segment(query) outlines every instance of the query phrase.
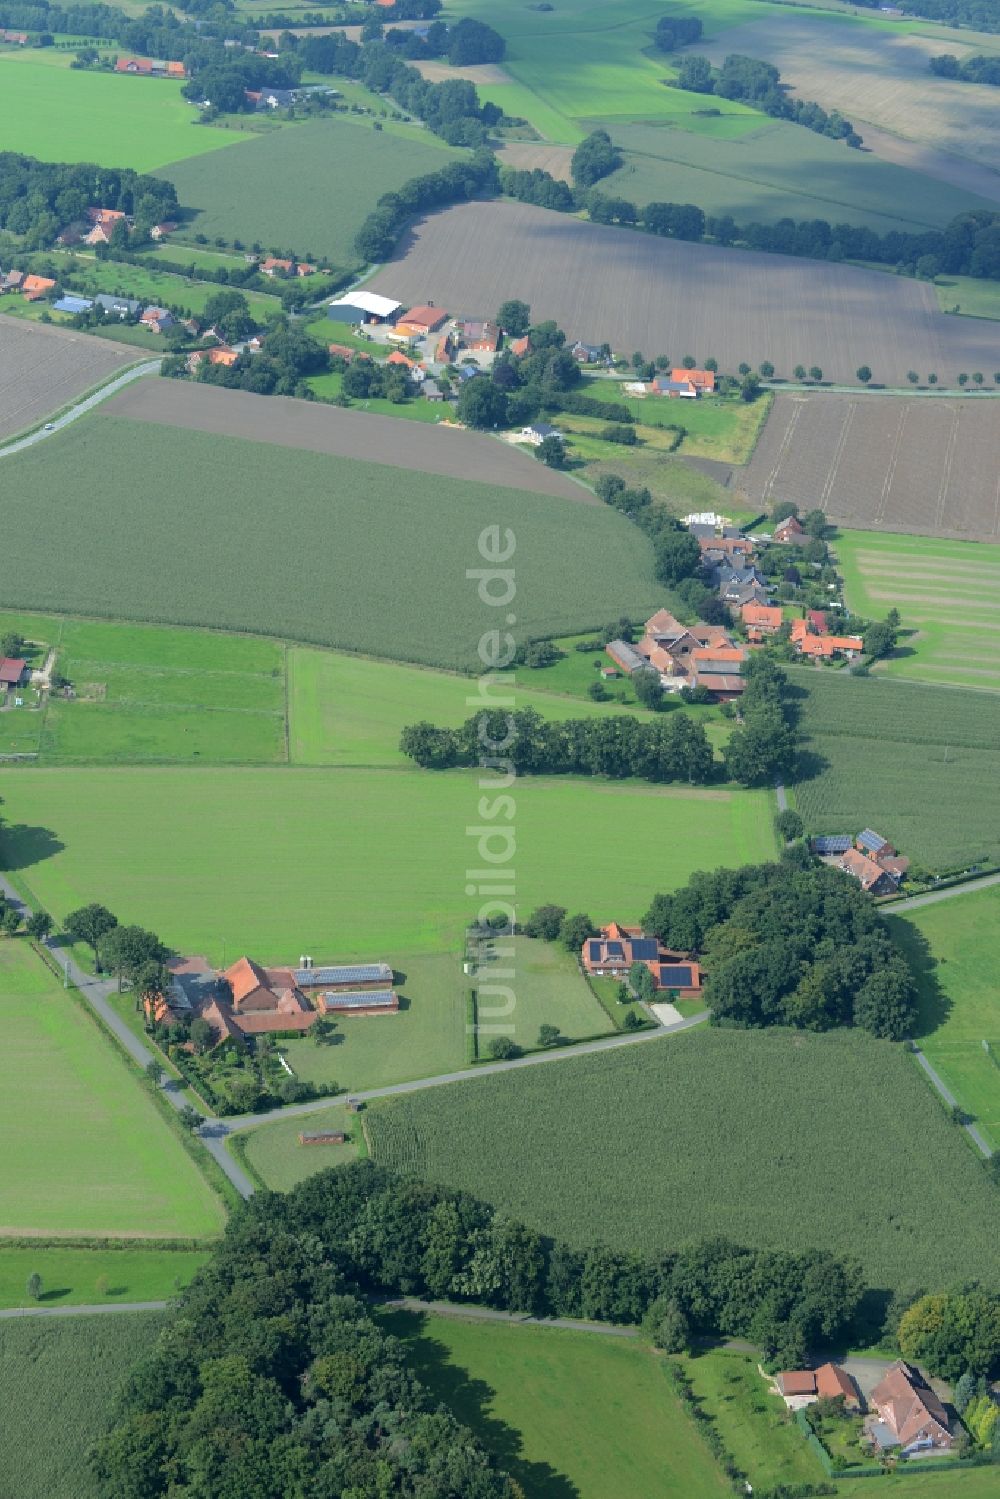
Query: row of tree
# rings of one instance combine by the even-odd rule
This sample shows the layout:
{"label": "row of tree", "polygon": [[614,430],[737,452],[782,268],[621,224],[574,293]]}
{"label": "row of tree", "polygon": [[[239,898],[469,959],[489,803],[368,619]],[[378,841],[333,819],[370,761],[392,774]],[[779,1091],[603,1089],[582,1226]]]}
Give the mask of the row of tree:
{"label": "row of tree", "polygon": [[718,778],[718,767],[704,727],[683,711],[649,720],[627,715],[548,721],[531,708],[510,712],[496,711],[474,716],[457,729],[440,728],[424,721],[403,728],[400,750],[424,769],[439,769],[480,764],[484,740],[503,747],[498,751],[518,774],[599,775],[615,778],[635,777],[659,783],[682,782],[701,785]]}
{"label": "row of tree", "polygon": [[816,1031],[856,1025],[883,1039],[898,1040],[909,1034],[916,1015],[916,989],[909,966],[894,944],[872,900],[851,877],[815,861],[799,844],[780,863],[695,874],[681,891],[656,896],[642,921],[645,929],[676,950],[698,952],[707,971],[704,994],[714,1024],[755,1028],[778,1024]]}
{"label": "row of tree", "polygon": [[574,190],[541,169],[526,170],[500,169],[500,190],[508,195],[556,211],[577,212],[584,207],[594,222],[641,229],[659,236],[696,242],[707,240],[719,245],[834,262],[857,260],[896,267],[928,278],[941,274],[965,274],[988,279],[1000,279],[1000,211],[981,209],[958,215],[943,229],[912,233],[891,230],[882,236],[863,224],[835,223],[822,219],[738,223],[732,215],[711,215],[695,204],[656,202],[640,205],[624,197],[604,195],[598,187]]}
{"label": "row of tree", "polygon": [[418,213],[468,200],[479,195],[492,196],[500,187],[496,158],[488,150],[477,150],[469,158],[453,162],[438,170],[409,180],[399,190],[383,195],[364,221],[355,238],[354,247],[358,255],[371,262],[383,260],[390,256],[408,220]]}
{"label": "row of tree", "polygon": [[26,250],[50,246],[60,231],[72,221],[86,221],[88,206],[116,209],[133,216],[146,232],[154,224],[177,214],[177,195],[173,183],[127,169],[112,169],[86,163],[74,164],[44,162],[12,152],[0,152],[0,227],[20,237]]}
{"label": "row of tree", "polygon": [[829,114],[817,103],[790,97],[777,68],[766,62],[739,54],[731,54],[724,59],[721,69],[713,69],[708,59],[698,55],[685,57],[681,64],[676,82],[678,87],[684,90],[743,102],[774,118],[788,120],[834,139],[841,139],[854,148],[864,143],[851,122],[835,111]]}

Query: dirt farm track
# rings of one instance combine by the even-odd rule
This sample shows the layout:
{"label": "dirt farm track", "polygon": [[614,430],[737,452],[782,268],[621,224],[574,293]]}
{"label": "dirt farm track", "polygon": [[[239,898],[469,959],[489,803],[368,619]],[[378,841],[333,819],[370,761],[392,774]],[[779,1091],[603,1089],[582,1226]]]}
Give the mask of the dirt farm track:
{"label": "dirt farm track", "polygon": [[1000,542],[1000,400],[920,398],[779,394],[747,468],[734,472],[732,487],[762,509],[784,500],[825,509],[832,520],[853,528]]}
{"label": "dirt farm track", "polygon": [[855,383],[855,369],[867,363],[878,382],[905,383],[908,370],[937,374],[942,384],[954,383],[960,372],[984,372],[989,380],[1000,365],[1000,323],[941,314],[931,287],[913,280],[836,264],[670,241],[630,230],[588,224],[566,215],[509,202],[476,202],[445,210],[418,223],[396,259],[386,264],[366,287],[410,304],[432,300],[454,315],[493,316],[503,299],[517,297],[530,303],[535,319],[554,318],[572,337],[595,343],[607,341],[618,351],[718,359],[723,369],[770,360],[780,375],[790,375],[796,363],[821,366],[828,381]]}
{"label": "dirt farm track", "polygon": [[34,425],[125,366],[142,358],[143,351],[100,338],[90,337],[72,331],[0,316],[0,439],[4,439]]}

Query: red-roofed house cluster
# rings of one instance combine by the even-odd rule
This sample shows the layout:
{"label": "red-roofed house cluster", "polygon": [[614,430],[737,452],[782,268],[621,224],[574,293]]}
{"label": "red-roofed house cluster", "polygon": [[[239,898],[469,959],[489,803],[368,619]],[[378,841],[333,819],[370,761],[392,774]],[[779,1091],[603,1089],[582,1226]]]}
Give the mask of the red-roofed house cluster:
{"label": "red-roofed house cluster", "polygon": [[894,894],[908,871],[911,862],[905,856],[901,856],[891,843],[872,829],[866,827],[853,840],[850,834],[824,835],[813,838],[811,842],[812,851],[825,861],[834,865],[857,880],[865,891],[877,896]]}
{"label": "red-roofed house cluster", "polygon": [[606,648],[607,653],[625,676],[644,670],[656,670],[664,689],[677,692],[684,687],[707,689],[716,701],[733,700],[744,690],[742,671],[748,653],[746,647],[736,641],[725,627],[698,622],[689,626],[682,625],[669,610],[661,609],[646,622],[642,639],[634,646],[622,640],[613,641]]}
{"label": "red-roofed house cluster", "polygon": [[169,992],[146,1004],[150,1021],[168,1026],[182,1018],[202,1018],[212,1026],[216,1046],[229,1041],[243,1047],[258,1035],[306,1033],[321,1014],[365,1016],[393,1013],[399,1010],[399,998],[393,986],[393,970],[386,962],[316,967],[310,958],[300,958],[299,967],[263,967],[245,955],[224,970],[215,971],[204,957],[174,959],[168,966],[173,978]]}
{"label": "red-roofed house cluster", "polygon": [[658,990],[669,991],[682,998],[696,997],[701,993],[703,977],[700,965],[688,954],[666,948],[656,938],[647,936],[639,926],[624,926],[614,922],[602,928],[598,937],[587,939],[582,946],[581,961],[585,973],[593,977],[613,977],[626,980],[634,963],[642,963],[649,969]]}

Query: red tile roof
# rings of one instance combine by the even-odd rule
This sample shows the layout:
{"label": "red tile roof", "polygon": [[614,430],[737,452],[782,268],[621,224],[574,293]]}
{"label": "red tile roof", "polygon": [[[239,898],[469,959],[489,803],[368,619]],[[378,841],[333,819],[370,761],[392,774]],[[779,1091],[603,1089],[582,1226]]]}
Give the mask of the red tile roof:
{"label": "red tile roof", "polygon": [[851,1378],[844,1369],[829,1361],[816,1369],[815,1378],[817,1394],[824,1398],[837,1398],[842,1396],[847,1404],[859,1404],[858,1394]]}
{"label": "red tile roof", "polygon": [[428,305],[419,305],[412,308],[397,320],[397,328],[413,327],[428,332],[437,329],[447,319],[447,313],[440,308]]}
{"label": "red tile roof", "polygon": [[238,1008],[243,999],[258,989],[269,987],[267,974],[252,960],[244,955],[225,970],[222,976],[227,980],[232,991],[234,1007]]}
{"label": "red tile roof", "polygon": [[711,393],[715,388],[715,374],[711,371],[679,368],[672,370],[669,377],[672,381],[679,382],[687,381],[697,389]]}
{"label": "red tile roof", "polygon": [[20,681],[27,664],[26,660],[18,658],[1,658],[0,663],[0,685],[17,685]]}

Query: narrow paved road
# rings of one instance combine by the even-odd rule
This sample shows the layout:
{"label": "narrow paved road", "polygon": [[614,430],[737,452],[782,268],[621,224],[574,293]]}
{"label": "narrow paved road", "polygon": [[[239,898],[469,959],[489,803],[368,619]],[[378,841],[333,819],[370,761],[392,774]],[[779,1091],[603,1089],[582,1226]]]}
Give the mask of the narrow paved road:
{"label": "narrow paved road", "polygon": [[12,455],[38,443],[81,417],[122,388],[136,379],[159,372],[162,361],[159,357],[126,370],[82,400],[48,424],[0,448],[0,458]]}
{"label": "narrow paved road", "polygon": [[890,903],[885,909],[891,914],[904,910],[912,910],[960,895],[985,889],[1000,884],[1000,873],[993,873],[944,889],[907,897],[899,901]]}
{"label": "narrow paved road", "polygon": [[150,1301],[148,1302],[128,1302],[50,1307],[36,1306],[24,1308],[13,1308],[0,1310],[0,1319],[9,1319],[87,1315],[98,1315],[133,1312],[164,1311],[169,1304],[165,1301]]}
{"label": "narrow paved road", "polygon": [[777,780],[775,786],[777,805],[779,813],[786,811],[788,807],[786,788],[781,780]]}
{"label": "narrow paved road", "polygon": [[[915,1054],[918,1063],[928,1077],[932,1085],[950,1108],[958,1107],[957,1100],[920,1049],[916,1047]],[[982,1155],[988,1159],[994,1154],[992,1149],[973,1122],[962,1125]]]}
{"label": "narrow paved road", "polygon": [[708,1018],[710,1011],[706,1010],[673,1024],[648,1031],[615,1035],[604,1039],[532,1054],[522,1057],[368,1090],[358,1090],[258,1114],[227,1117],[224,1121],[212,1121],[211,1127],[225,1133],[244,1130],[275,1121],[309,1114],[346,1102],[348,1098],[364,1101],[414,1092],[518,1069],[570,1060],[581,1056],[664,1039],[701,1023]]}
{"label": "narrow paved road", "polygon": [[[117,992],[115,984],[87,974],[55,939],[48,938],[44,945],[83,997],[136,1063],[143,1069],[152,1061],[161,1061],[132,1032],[110,1003],[110,998]],[[225,1149],[222,1138],[214,1134],[201,1136],[206,1147],[242,1197],[249,1197],[255,1188],[248,1176]],[[9,903],[22,911],[26,909],[19,895],[6,878],[0,875],[0,889]],[[174,1085],[162,1089],[163,1095],[179,1113],[187,1104],[181,1090]]]}

